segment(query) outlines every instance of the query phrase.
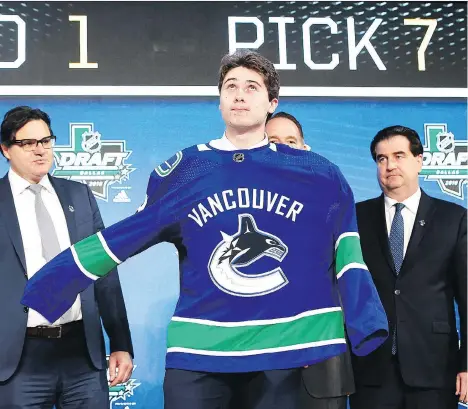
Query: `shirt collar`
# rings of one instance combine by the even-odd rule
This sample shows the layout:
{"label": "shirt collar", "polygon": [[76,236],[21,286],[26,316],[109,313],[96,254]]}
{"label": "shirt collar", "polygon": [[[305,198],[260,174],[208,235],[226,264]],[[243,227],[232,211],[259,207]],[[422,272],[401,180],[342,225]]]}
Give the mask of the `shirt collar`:
{"label": "shirt collar", "polygon": [[[31,184],[30,182],[20,176],[11,168],[9,169],[8,176],[13,196],[18,196],[24,192]],[[53,192],[54,190],[50,181],[47,174],[39,182],[48,192]]]}
{"label": "shirt collar", "polygon": [[[416,192],[412,195],[402,202],[408,210],[412,212],[415,216],[416,215],[420,200],[421,196],[421,191],[419,187]],[[397,204],[397,200],[391,198],[385,195],[384,198],[385,206],[385,210],[388,211],[396,202]]]}
{"label": "shirt collar", "polygon": [[[225,132],[222,137],[218,139],[215,139],[209,142],[209,145],[218,150],[231,151],[239,150],[226,136]],[[268,138],[265,132],[264,138],[263,140],[253,146],[252,146],[246,149],[252,149],[264,146],[269,144]]]}

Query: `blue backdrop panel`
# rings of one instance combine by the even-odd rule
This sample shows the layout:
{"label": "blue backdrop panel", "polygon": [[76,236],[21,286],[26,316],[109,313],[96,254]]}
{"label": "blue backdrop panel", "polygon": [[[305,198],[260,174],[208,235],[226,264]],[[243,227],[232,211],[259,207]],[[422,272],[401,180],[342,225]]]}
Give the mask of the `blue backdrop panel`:
{"label": "blue backdrop panel", "polygon": [[[17,105],[29,105],[43,109],[51,115],[53,131],[57,136],[57,148],[71,145],[71,124],[93,124],[93,130],[101,135],[101,141],[125,141],[124,150],[131,152],[124,162],[132,168],[127,179],[110,183],[103,199],[98,200],[104,222],[109,225],[133,213],[143,201],[148,177],[153,168],[182,148],[220,137],[224,130],[216,99],[203,100],[199,99],[129,99],[5,98],[0,101],[0,114]],[[424,140],[424,124],[446,124],[447,132],[451,132],[458,143],[466,143],[466,102],[377,101],[319,101],[283,98],[278,109],[293,113],[302,123],[307,143],[316,151],[339,165],[354,191],[356,202],[381,194],[376,179],[376,169],[369,152],[370,141],[378,130],[389,125],[402,124],[417,130]],[[115,408],[162,408],[162,393],[161,386],[164,373],[165,347],[165,330],[178,297],[178,268],[175,248],[167,244],[161,244],[130,260],[119,269],[134,342],[136,368],[129,384],[113,390],[111,406]],[[425,181],[421,178],[422,188],[430,195],[464,205],[466,201],[443,192],[435,181]],[[6,161],[0,161],[0,174],[6,173],[8,166]],[[465,197],[467,186],[463,186]]]}

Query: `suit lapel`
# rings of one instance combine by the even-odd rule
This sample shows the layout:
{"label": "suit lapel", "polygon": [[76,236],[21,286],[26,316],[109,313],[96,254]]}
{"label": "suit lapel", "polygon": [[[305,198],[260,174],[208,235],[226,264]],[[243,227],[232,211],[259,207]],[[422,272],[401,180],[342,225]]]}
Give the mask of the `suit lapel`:
{"label": "suit lapel", "polygon": [[400,272],[400,274],[413,265],[414,261],[417,259],[416,254],[417,256],[418,247],[424,235],[427,230],[435,211],[435,207],[431,198],[421,190],[421,196],[412,232],[405,255],[403,263]]}
{"label": "suit lapel", "polygon": [[52,177],[49,174],[49,179],[55,190],[60,202],[65,216],[70,239],[71,244],[78,242],[75,214],[75,208],[68,190],[64,184],[61,179]]}
{"label": "suit lapel", "polygon": [[375,201],[374,218],[374,225],[376,229],[382,252],[386,261],[393,272],[396,273],[392,256],[390,251],[386,221],[384,198],[383,194]]}
{"label": "suit lapel", "polygon": [[13,197],[7,173],[0,181],[0,215],[5,225],[15,250],[25,273],[27,270],[24,249],[17,215]]}

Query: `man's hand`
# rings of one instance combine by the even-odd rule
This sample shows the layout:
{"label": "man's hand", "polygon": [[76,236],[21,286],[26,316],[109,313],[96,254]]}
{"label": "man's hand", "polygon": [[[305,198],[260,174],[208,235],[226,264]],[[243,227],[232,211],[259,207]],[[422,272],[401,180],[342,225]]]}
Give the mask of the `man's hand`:
{"label": "man's hand", "polygon": [[133,368],[133,364],[131,356],[128,352],[120,351],[115,351],[117,352],[112,352],[109,358],[109,386],[114,386],[118,384],[126,382],[130,377],[132,373]]}
{"label": "man's hand", "polygon": [[468,372],[461,372],[457,374],[456,383],[456,393],[459,397],[459,401],[463,403],[467,403],[468,399]]}

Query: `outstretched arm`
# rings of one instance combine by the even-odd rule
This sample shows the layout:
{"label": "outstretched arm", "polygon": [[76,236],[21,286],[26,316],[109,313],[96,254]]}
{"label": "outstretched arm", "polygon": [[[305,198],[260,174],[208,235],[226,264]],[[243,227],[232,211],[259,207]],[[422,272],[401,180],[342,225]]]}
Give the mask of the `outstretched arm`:
{"label": "outstretched arm", "polygon": [[148,247],[149,243],[154,244],[160,241],[161,233],[173,220],[168,211],[163,218],[160,204],[156,203],[139,212],[75,244],[52,259],[37,272],[27,283],[21,303],[32,308],[40,313],[52,323],[65,313],[71,306],[79,293],[83,291],[97,279],[106,275],[115,267],[133,255]]}
{"label": "outstretched arm", "polygon": [[[171,171],[161,172],[158,167],[151,173],[147,187],[145,201],[135,214],[75,244],[52,259],[37,272],[27,283],[21,303],[36,310],[52,323],[69,309],[79,293],[83,291],[97,279],[106,275],[119,264],[129,258],[166,239],[166,232],[170,231],[169,227],[175,222],[174,211],[177,207],[178,196],[173,191],[173,178],[176,174],[174,165]],[[179,152],[176,156],[180,160],[183,153]]]}

